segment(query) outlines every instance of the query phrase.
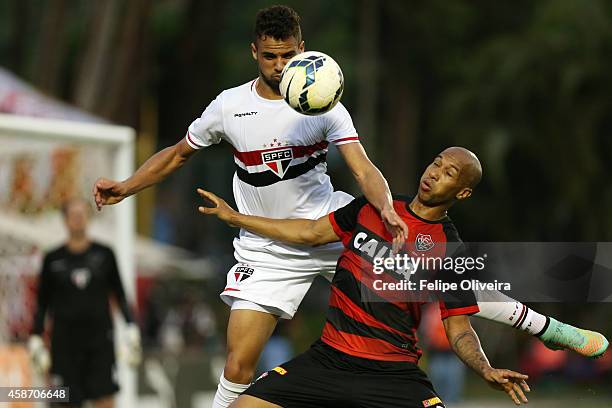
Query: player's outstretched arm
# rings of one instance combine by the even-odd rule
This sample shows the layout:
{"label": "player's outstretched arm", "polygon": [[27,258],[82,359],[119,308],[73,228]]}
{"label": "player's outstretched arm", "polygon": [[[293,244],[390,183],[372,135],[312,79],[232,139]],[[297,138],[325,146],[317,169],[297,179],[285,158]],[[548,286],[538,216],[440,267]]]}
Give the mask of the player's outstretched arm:
{"label": "player's outstretched arm", "polygon": [[388,184],[386,180],[380,171],[370,160],[360,143],[348,143],[337,147],[352,172],[362,191],[369,202],[379,211],[387,229],[393,236],[393,249],[396,254],[408,238],[408,227],[394,209],[392,196]]}
{"label": "player's outstretched arm", "polygon": [[158,152],[152,156],[130,177],[122,182],[101,178],[94,183],[93,192],[95,202],[99,211],[105,205],[110,205],[115,204],[147,187],[157,183],[182,166],[186,161],[190,157],[197,151],[189,146],[185,139],[181,139],[179,142]]}
{"label": "player's outstretched arm", "polygon": [[478,374],[491,386],[496,389],[505,391],[517,406],[528,401],[524,393],[531,390],[525,381],[529,376],[506,369],[498,369],[491,367],[488,360],[481,347],[478,336],[472,327],[469,321],[469,317],[465,315],[459,316],[450,316],[443,320],[445,331],[450,344],[453,350],[461,360]]}
{"label": "player's outstretched arm", "polygon": [[327,215],[316,220],[302,219],[274,219],[263,217],[245,215],[236,211],[223,200],[212,193],[201,189],[197,189],[198,194],[203,198],[211,202],[213,207],[201,206],[197,207],[200,213],[208,215],[215,215],[221,220],[232,226],[243,228],[257,234],[281,241],[292,243],[316,246],[341,240],[334,231]]}

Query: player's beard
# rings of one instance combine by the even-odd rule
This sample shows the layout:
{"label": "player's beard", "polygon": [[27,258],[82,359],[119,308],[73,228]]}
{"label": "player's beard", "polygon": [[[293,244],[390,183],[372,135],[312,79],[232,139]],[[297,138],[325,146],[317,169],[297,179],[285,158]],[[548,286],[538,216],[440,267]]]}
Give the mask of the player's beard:
{"label": "player's beard", "polygon": [[260,71],[260,78],[276,93],[280,94],[280,80],[277,80],[271,77],[268,77],[265,75]]}

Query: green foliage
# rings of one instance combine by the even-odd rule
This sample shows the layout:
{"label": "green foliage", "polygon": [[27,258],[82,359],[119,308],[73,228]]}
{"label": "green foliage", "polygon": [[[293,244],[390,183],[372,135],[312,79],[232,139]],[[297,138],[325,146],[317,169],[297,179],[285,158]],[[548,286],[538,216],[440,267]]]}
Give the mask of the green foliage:
{"label": "green foliage", "polygon": [[[612,2],[601,0],[543,0],[539,1],[431,0],[426,2],[391,0],[380,2],[354,1],[294,0],[286,2],[301,14],[306,48],[320,50],[333,55],[343,68],[347,82],[343,102],[352,112],[358,125],[362,116],[374,119],[362,136],[373,156],[397,190],[405,193],[433,155],[448,145],[463,145],[475,151],[482,159],[485,173],[474,199],[451,210],[467,239],[514,240],[540,239],[561,240],[604,240],[612,238],[612,218],[606,214],[612,205],[610,174],[612,158],[611,117],[612,105]],[[136,104],[150,103],[157,106],[160,147],[175,142],[188,124],[220,90],[244,83],[258,75],[249,51],[254,12],[273,3],[269,1],[143,0],[141,12],[147,20],[143,52],[135,36],[130,43],[138,62],[135,66],[117,104],[125,107],[130,94]],[[0,61],[19,75],[35,82],[47,77],[47,71],[57,72],[56,95],[72,102],[80,67],[92,45],[91,37],[99,23],[94,2],[65,2],[63,12],[55,15],[63,20],[55,49],[62,53],[55,71],[39,64],[42,44],[55,45],[42,39],[46,20],[54,14],[53,3],[25,0],[0,4]],[[378,36],[373,51],[372,94],[364,95],[363,73],[364,13],[368,4],[375,4]],[[129,58],[118,27],[112,56],[106,55],[109,66],[106,87],[121,79],[111,71],[113,61]],[[338,187],[350,186],[351,178],[343,165],[333,178]],[[132,119],[125,124],[140,127],[139,107],[134,105]],[[363,112],[363,100],[376,100],[375,112]],[[180,175],[189,190],[191,175]],[[222,195],[232,194],[229,185]]]}
{"label": "green foliage", "polygon": [[455,60],[450,69],[441,68],[441,74],[447,78],[448,86],[433,114],[441,119],[431,131],[440,139],[445,138],[450,142],[470,146],[483,158],[485,171],[485,207],[475,204],[471,208],[482,214],[499,214],[499,217],[485,217],[498,227],[505,239],[603,240],[609,238],[612,225],[605,215],[611,204],[609,175],[611,154],[609,137],[612,102],[609,91],[612,84],[608,68],[612,59],[612,11],[609,3],[600,1],[580,2],[569,0],[536,2],[521,25],[511,32],[502,32],[484,37],[470,46],[470,52]]}

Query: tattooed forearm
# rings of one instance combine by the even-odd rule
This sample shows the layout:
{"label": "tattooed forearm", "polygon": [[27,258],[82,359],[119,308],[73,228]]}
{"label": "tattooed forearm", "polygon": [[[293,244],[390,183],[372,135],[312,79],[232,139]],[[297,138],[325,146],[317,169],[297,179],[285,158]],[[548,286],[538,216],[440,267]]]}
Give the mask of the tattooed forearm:
{"label": "tattooed forearm", "polygon": [[479,374],[482,375],[484,371],[490,367],[489,363],[482,349],[478,338],[476,334],[473,330],[467,330],[458,333],[449,338],[451,344],[454,351],[463,362]]}

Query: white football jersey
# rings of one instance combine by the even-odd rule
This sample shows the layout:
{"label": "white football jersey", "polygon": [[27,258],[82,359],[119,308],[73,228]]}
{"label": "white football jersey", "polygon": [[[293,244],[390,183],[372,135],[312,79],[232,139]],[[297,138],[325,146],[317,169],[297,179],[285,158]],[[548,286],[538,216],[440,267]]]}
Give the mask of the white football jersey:
{"label": "white football jersey", "polygon": [[[358,142],[358,137],[350,116],[344,106],[340,103],[329,112],[316,116],[308,116],[297,113],[282,100],[269,100],[258,95],[255,86],[257,79],[243,85],[223,91],[189,127],[186,137],[188,144],[195,149],[200,149],[224,140],[233,146],[236,171],[233,180],[233,192],[238,209],[241,213],[279,219],[292,218],[317,219],[336,209],[338,199],[333,200],[333,188],[327,173],[326,157],[329,143],[340,144]],[[265,261],[267,257],[252,254],[262,252],[277,256],[314,256],[312,248],[282,244],[242,230],[234,243],[237,261]]]}

